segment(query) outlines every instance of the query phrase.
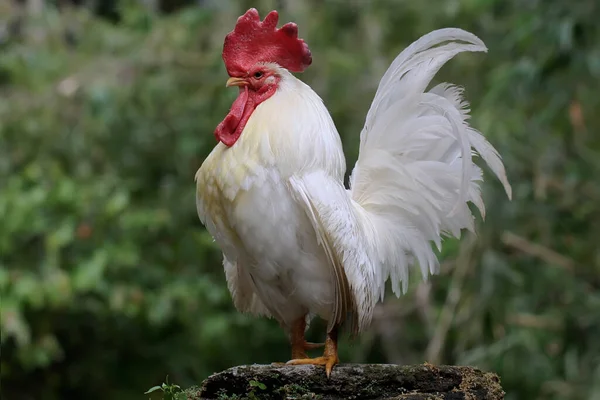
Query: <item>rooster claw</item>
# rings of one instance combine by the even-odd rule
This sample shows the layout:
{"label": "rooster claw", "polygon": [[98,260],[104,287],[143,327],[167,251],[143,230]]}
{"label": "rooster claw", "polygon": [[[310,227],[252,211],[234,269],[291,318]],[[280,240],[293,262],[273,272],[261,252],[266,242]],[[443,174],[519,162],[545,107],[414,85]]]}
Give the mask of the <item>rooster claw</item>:
{"label": "rooster claw", "polygon": [[320,357],[314,358],[292,359],[285,364],[290,365],[321,365],[325,367],[327,378],[329,378],[331,374],[332,370],[335,365],[339,363],[337,356],[324,356]]}

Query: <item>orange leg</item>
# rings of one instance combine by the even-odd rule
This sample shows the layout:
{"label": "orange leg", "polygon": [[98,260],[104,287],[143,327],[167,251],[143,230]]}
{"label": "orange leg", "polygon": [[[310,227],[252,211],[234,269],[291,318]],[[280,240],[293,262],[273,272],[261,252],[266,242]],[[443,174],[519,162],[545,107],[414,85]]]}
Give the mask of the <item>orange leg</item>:
{"label": "orange leg", "polygon": [[305,337],[306,321],[305,317],[301,317],[291,326],[291,335],[290,340],[292,349],[291,354],[291,359],[302,359],[307,358],[306,351],[309,350],[321,347],[325,344],[321,343],[314,343],[306,342]]}
{"label": "orange leg", "polygon": [[337,327],[334,327],[331,332],[328,332],[323,356],[315,358],[303,358],[293,359],[287,362],[288,365],[321,365],[325,366],[326,375],[329,377],[333,368],[333,366],[339,363],[337,348],[337,342],[338,336]]}

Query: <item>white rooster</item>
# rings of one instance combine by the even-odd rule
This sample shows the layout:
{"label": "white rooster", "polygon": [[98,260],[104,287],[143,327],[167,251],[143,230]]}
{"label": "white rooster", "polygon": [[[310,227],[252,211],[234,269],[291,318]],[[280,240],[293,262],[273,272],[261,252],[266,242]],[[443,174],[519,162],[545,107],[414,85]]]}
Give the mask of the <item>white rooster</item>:
{"label": "white rooster", "polygon": [[[479,132],[467,125],[468,113],[460,88],[444,83],[426,91],[433,75],[457,53],[487,51],[483,42],[471,33],[455,28],[437,30],[420,38],[399,55],[382,78],[360,135],[360,152],[350,180],[350,190],[344,187],[345,160],[340,138],[331,117],[317,93],[289,72],[301,72],[313,62],[307,45],[298,36],[297,24],[289,23],[277,30],[278,14],[272,10],[261,23],[257,10],[251,9],[238,19],[235,29],[225,37],[223,59],[230,77],[226,86],[239,86],[239,94],[227,116],[216,128],[217,145],[196,173],[198,215],[223,252],[225,275],[237,310],[275,318],[289,335],[292,348],[290,364],[325,365],[327,376],[338,362],[337,335],[340,324],[350,320],[354,333],[368,328],[376,303],[384,297],[385,283],[389,278],[396,296],[407,290],[409,266],[416,260],[424,277],[439,270],[432,243],[439,249],[444,235],[459,236],[463,227],[472,231],[475,222],[467,203],[473,202],[483,215],[484,209],[479,187],[483,172],[471,161],[474,153],[481,157],[500,180],[510,198],[511,191],[500,156]],[[323,357],[307,358],[305,350],[317,346],[304,341],[307,323],[315,314],[329,322]]]}

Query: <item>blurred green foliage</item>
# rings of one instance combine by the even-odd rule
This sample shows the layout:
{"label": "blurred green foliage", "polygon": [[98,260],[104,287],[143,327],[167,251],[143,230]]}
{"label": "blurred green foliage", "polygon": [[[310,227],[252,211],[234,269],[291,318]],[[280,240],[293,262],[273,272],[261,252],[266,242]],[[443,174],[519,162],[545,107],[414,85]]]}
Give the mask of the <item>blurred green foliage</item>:
{"label": "blurred green foliage", "polygon": [[[355,342],[342,341],[341,360],[350,362],[439,363],[471,364],[500,374],[508,399],[600,399],[600,63],[600,6],[596,0],[541,0],[317,1],[201,1],[165,15],[185,2],[112,1],[88,8],[32,1],[0,4],[0,306],[2,399],[133,399],[168,376],[183,387],[198,383],[210,373],[237,364],[287,360],[288,342],[275,322],[243,316],[233,309],[225,283],[219,251],[196,218],[193,175],[215,143],[212,133],[236,95],[223,87],[227,77],[220,56],[223,37],[247,8],[280,9],[281,22],[294,20],[313,51],[314,64],[301,77],[322,96],[340,129],[350,166],[357,156],[359,131],[380,77],[396,54],[418,37],[440,27],[457,26],[474,32],[488,44],[489,54],[463,54],[450,62],[437,78],[465,85],[475,124],[502,153],[514,191],[513,202],[506,201],[499,184],[490,178],[484,189],[488,212],[476,238],[446,241],[442,274],[424,285],[416,280],[409,294],[399,299],[391,298],[379,308],[372,329]],[[321,340],[323,325],[316,322],[310,332],[311,339]]]}

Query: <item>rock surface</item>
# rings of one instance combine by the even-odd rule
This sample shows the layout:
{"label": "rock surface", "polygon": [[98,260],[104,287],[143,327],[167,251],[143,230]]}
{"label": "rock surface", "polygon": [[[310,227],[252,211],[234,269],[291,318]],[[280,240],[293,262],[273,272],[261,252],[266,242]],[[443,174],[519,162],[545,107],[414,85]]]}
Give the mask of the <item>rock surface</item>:
{"label": "rock surface", "polygon": [[353,400],[434,400],[497,400],[505,398],[497,374],[483,372],[470,367],[454,366],[435,366],[428,364],[409,366],[404,366],[381,364],[342,364],[335,367],[329,380],[326,376],[323,367],[262,365],[238,366],[215,374],[206,379],[200,387],[191,388],[186,391],[188,399],[227,400],[257,399],[264,400],[286,399]]}

